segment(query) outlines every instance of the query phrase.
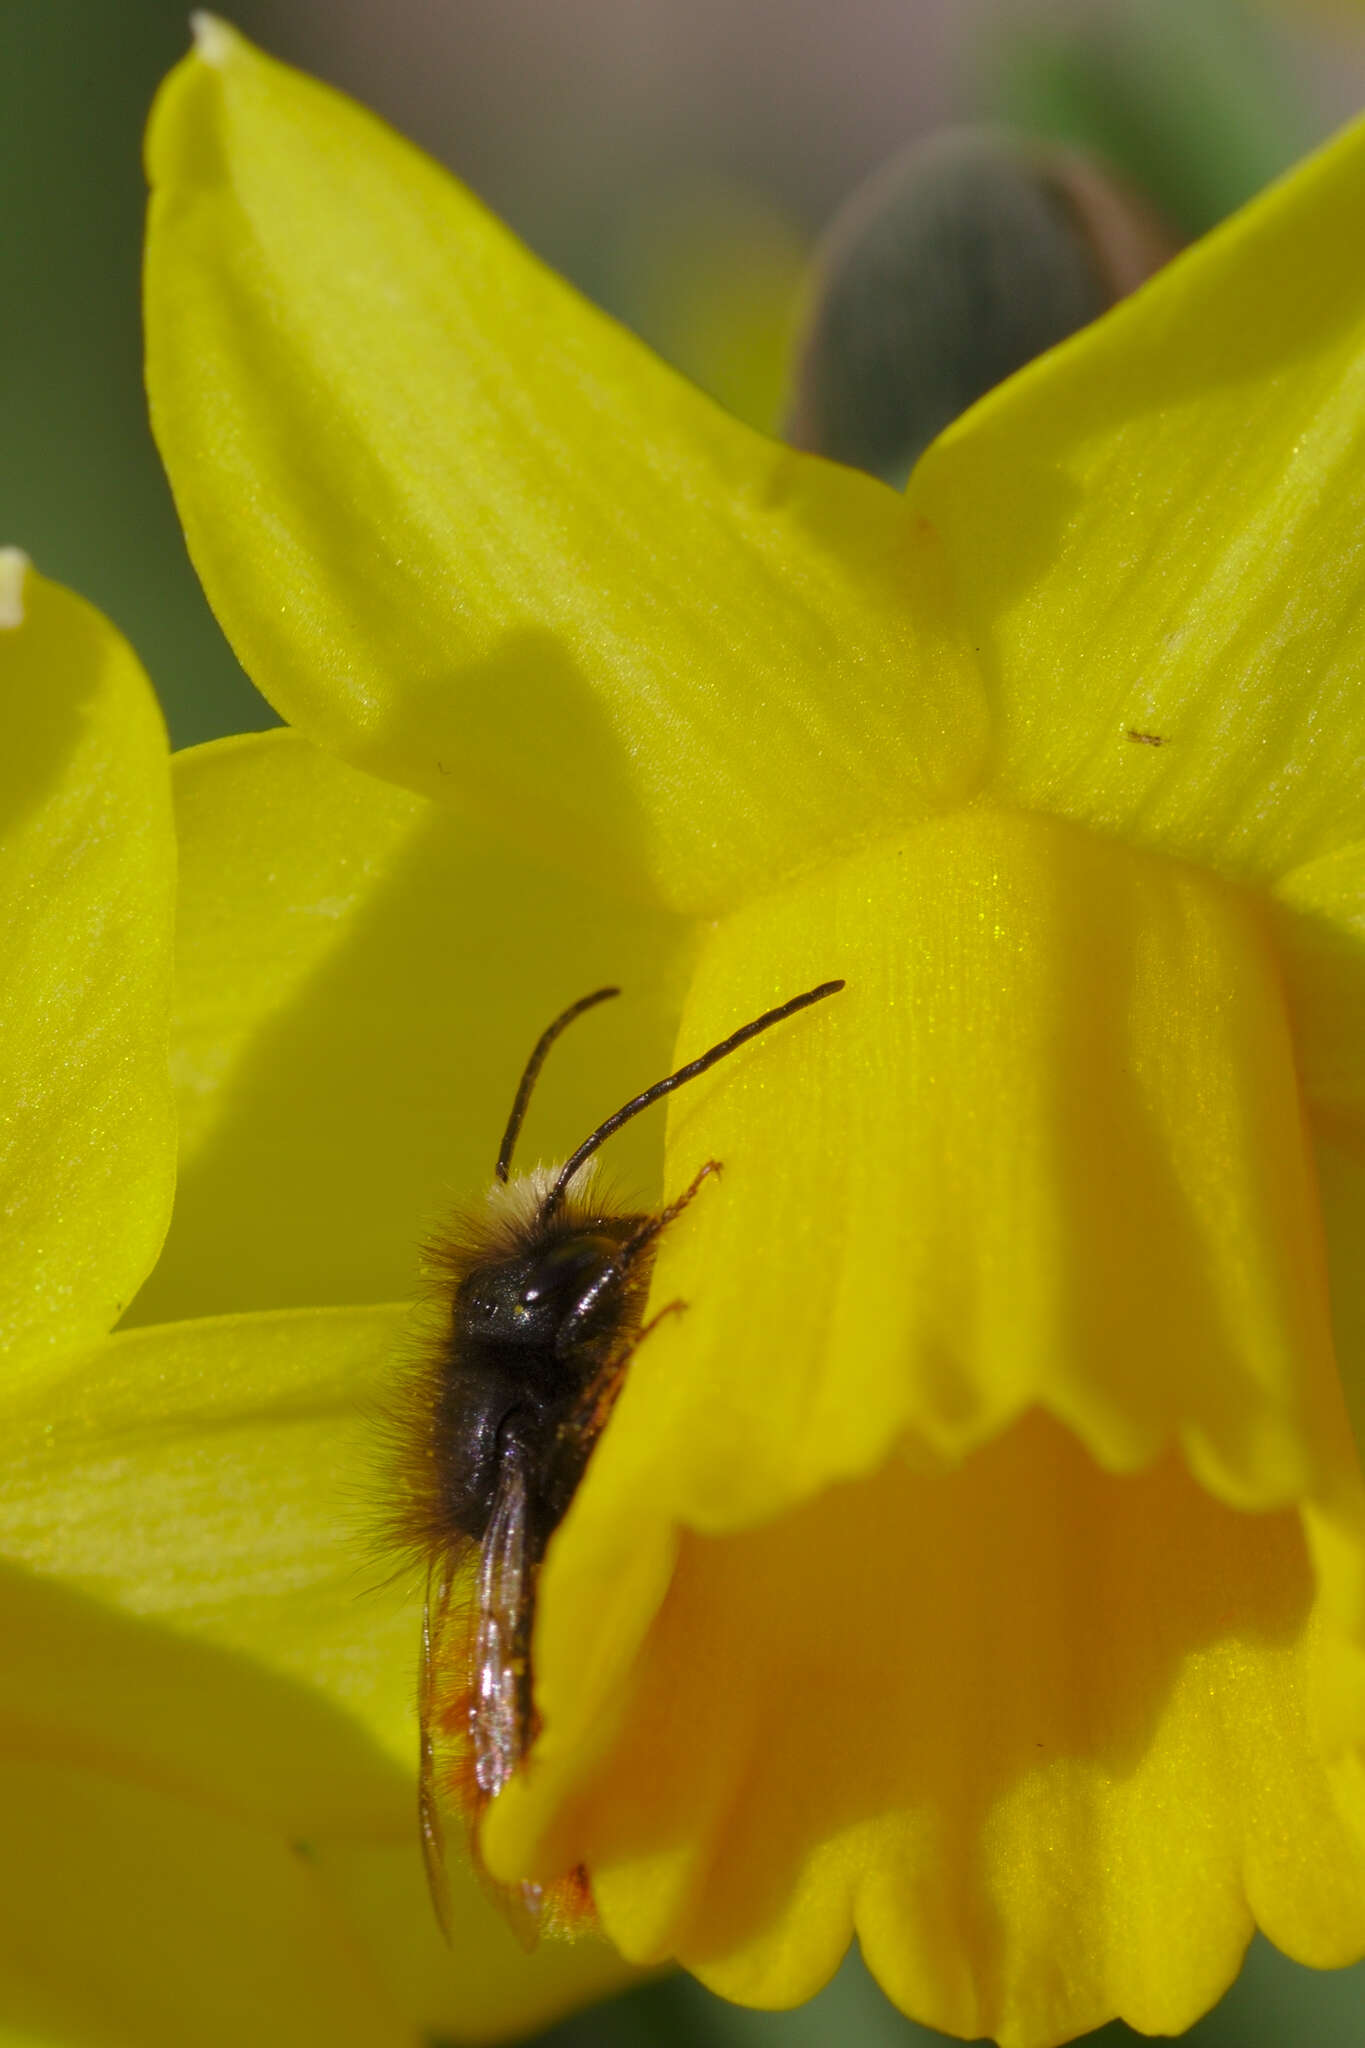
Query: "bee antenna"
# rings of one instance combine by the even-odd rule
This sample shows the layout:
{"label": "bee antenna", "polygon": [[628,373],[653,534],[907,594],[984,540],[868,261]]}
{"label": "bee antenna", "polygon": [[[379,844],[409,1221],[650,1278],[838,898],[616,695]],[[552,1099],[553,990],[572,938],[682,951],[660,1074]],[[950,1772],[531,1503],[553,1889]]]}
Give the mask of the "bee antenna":
{"label": "bee antenna", "polygon": [[588,1009],[621,993],[618,987],[603,987],[577,1000],[555,1019],[540,1036],[528,1060],[516,1093],[495,1166],[496,1180],[507,1183],[511,1159],[536,1080],[552,1045],[570,1023]]}
{"label": "bee antenna", "polygon": [[[576,1150],[563,1167],[540,1210],[540,1221],[546,1221],[561,1203],[570,1182],[590,1156],[624,1124],[665,1095],[708,1070],[748,1041],[791,1015],[844,989],[843,979],[825,982],[765,1013],[713,1046],[710,1050],[634,1098],[601,1124]],[[547,1042],[559,1027],[555,1025],[547,1035]]]}

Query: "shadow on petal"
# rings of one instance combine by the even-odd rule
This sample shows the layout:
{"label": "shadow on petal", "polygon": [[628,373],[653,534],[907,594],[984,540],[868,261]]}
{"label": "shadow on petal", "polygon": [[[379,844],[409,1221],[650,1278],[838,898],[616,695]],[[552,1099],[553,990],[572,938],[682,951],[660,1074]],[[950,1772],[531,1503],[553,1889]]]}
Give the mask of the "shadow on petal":
{"label": "shadow on petal", "polygon": [[1181,2030],[1229,1981],[1256,1914],[1274,1938],[1307,1961],[1339,1961],[1365,1943],[1365,1865],[1334,1808],[1303,1700],[1314,1591],[1297,1514],[1243,1515],[1208,1498],[1171,1455],[1138,1476],[1105,1475],[1061,1427],[1035,1412],[952,1472],[915,1470],[903,1458],[760,1531],[718,1540],[685,1536],[674,1578],[641,1657],[618,1748],[578,1811],[604,1919],[614,1938],[639,1958],[673,1951],[726,1996],[783,2005],[814,1990],[856,1926],[873,1970],[902,2008],[953,2033],[1053,2040],[1122,2012],[1144,2029]]}

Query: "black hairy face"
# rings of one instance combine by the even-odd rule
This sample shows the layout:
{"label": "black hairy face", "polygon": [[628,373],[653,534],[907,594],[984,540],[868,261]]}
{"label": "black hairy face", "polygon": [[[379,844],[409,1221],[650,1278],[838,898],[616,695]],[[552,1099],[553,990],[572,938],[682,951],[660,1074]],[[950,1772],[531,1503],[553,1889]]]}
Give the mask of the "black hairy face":
{"label": "black hairy face", "polygon": [[602,1232],[580,1232],[513,1257],[477,1266],[459,1283],[452,1310],[452,1341],[456,1345],[510,1352],[509,1367],[515,1372],[516,1354],[525,1354],[525,1363],[533,1372],[537,1363],[575,1348],[591,1332],[610,1324],[613,1307],[619,1299],[623,1275],[615,1266],[623,1251],[619,1238]]}
{"label": "black hairy face", "polygon": [[592,1384],[620,1341],[632,1335],[639,1321],[649,1262],[631,1254],[639,1217],[604,1217],[523,1240],[514,1250],[470,1264],[454,1290],[433,1418],[444,1517],[460,1533],[480,1540],[488,1524],[503,1452],[514,1438],[529,1460],[537,1506],[537,1533],[544,1541],[565,1509],[591,1446],[582,1409]]}

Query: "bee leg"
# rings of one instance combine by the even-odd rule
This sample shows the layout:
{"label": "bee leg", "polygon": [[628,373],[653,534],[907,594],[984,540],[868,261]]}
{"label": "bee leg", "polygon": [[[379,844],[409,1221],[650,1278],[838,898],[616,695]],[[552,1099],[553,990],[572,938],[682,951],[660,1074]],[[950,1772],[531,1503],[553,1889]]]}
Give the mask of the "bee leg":
{"label": "bee leg", "polygon": [[625,1380],[627,1366],[641,1343],[667,1316],[685,1313],[689,1305],[685,1300],[676,1299],[662,1306],[634,1335],[626,1346],[615,1353],[597,1373],[587,1387],[577,1408],[571,1428],[580,1439],[595,1442],[608,1420]]}
{"label": "bee leg", "polygon": [[[704,1163],[687,1188],[660,1212],[646,1219],[640,1230],[623,1247],[620,1256],[620,1270],[628,1272],[631,1264],[689,1205],[707,1179],[723,1172],[722,1162],[713,1159]],[[667,1316],[685,1313],[689,1305],[684,1299],[674,1299],[661,1307],[633,1336],[624,1350],[616,1355],[605,1370],[611,1375],[610,1393],[602,1419],[604,1423],[623,1380],[626,1366],[636,1350]]]}
{"label": "bee leg", "polygon": [[556,1354],[561,1357],[569,1357],[590,1322],[604,1293],[627,1275],[637,1258],[690,1203],[706,1179],[723,1171],[721,1161],[711,1160],[705,1163],[686,1190],[657,1214],[647,1217],[638,1231],[622,1245],[618,1254],[583,1294],[563,1323],[556,1338]]}
{"label": "bee leg", "polygon": [[622,1260],[628,1264],[642,1248],[653,1242],[690,1204],[706,1180],[723,1172],[723,1162],[713,1159],[705,1162],[688,1187],[661,1211],[646,1219],[640,1230],[623,1247]]}
{"label": "bee leg", "polygon": [[595,1444],[610,1417],[624,1381],[629,1352],[611,1358],[598,1372],[585,1390],[575,1410],[570,1431],[578,1442],[590,1446]]}
{"label": "bee leg", "polygon": [[633,1351],[668,1315],[685,1313],[690,1305],[682,1299],[674,1299],[663,1306],[639,1329],[632,1346]]}

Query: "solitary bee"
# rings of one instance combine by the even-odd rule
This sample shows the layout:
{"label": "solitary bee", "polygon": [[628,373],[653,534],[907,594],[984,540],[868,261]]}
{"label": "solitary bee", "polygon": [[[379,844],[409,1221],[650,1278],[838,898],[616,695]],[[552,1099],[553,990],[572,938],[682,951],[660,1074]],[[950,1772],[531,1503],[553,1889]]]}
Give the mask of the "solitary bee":
{"label": "solitary bee", "polygon": [[[602,1144],[636,1115],[783,1020],[845,987],[834,979],[763,1014],[631,1100],[596,1128],[562,1166],[509,1178],[512,1155],[537,1076],[554,1041],[584,1011],[620,993],[609,986],[577,1000],[548,1026],[531,1053],[513,1102],[485,1214],[465,1215],[429,1255],[440,1282],[440,1329],[429,1355],[406,1388],[398,1428],[405,1483],[393,1538],[428,1562],[419,1679],[419,1827],[431,1892],[440,1926],[450,1935],[442,1810],[451,1800],[464,1811],[476,1863],[479,1822],[488,1803],[513,1775],[537,1733],[531,1653],[537,1575],[551,1536],[564,1516],[618,1395],[632,1353],[660,1317],[684,1305],[671,1302],[646,1324],[644,1312],[657,1241],[721,1165],[709,1160],[687,1188],[658,1212],[623,1212],[572,1185]],[[584,1872],[545,1887],[528,1882],[496,1890],[528,1945],[544,1926],[569,1933],[592,1923],[593,1907]],[[473,1580],[460,1569],[472,1545],[479,1549]]]}

